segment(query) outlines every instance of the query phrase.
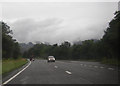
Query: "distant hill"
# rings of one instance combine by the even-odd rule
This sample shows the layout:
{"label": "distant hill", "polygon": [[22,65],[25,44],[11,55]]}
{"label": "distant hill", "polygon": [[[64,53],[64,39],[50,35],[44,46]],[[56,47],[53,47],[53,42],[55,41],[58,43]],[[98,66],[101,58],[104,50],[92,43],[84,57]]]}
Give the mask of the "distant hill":
{"label": "distant hill", "polygon": [[73,44],[77,45],[81,45],[82,43],[82,41],[74,41]]}
{"label": "distant hill", "polygon": [[24,43],[19,43],[20,47],[21,54],[22,53],[23,53],[34,46],[35,45],[31,42],[27,43],[28,44]]}
{"label": "distant hill", "polygon": [[[74,41],[73,44],[78,45],[82,45],[82,41],[80,40],[78,41]],[[100,40],[96,39],[90,39],[94,41],[92,42],[98,42]]]}

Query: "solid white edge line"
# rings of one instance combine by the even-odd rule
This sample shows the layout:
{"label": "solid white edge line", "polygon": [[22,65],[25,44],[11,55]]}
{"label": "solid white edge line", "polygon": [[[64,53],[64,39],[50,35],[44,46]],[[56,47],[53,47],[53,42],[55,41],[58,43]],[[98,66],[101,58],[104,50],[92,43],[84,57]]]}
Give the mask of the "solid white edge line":
{"label": "solid white edge line", "polygon": [[67,72],[65,73],[72,74],[72,73],[68,71],[64,71]]}
{"label": "solid white edge line", "polygon": [[3,85],[8,83],[9,82],[21,73],[27,68],[28,68],[31,63],[31,60],[28,65],[16,74],[6,81],[1,85]]}

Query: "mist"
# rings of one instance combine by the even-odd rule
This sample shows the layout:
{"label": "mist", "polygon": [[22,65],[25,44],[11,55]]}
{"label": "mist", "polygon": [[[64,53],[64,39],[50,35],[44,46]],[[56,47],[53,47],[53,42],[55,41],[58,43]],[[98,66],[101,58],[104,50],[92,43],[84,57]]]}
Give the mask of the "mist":
{"label": "mist", "polygon": [[101,39],[104,34],[104,32],[108,26],[109,22],[110,21],[111,21],[114,16],[114,14],[117,9],[117,2],[71,2],[59,2],[57,3],[53,2],[49,2],[29,3],[17,3],[11,2],[13,3],[5,3],[2,5],[3,13],[3,19],[11,28],[13,32],[13,37],[19,42],[25,43],[32,42],[37,42],[35,41],[44,42],[48,42],[51,44],[57,43],[61,43],[65,41],[73,42],[75,41],[82,40],[80,41],[91,39]]}

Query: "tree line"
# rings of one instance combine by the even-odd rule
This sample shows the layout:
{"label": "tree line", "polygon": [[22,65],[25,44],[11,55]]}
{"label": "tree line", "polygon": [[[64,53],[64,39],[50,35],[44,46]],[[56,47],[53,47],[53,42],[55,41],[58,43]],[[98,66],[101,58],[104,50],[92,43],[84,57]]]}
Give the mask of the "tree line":
{"label": "tree line", "polygon": [[41,43],[39,44],[34,45],[34,47],[33,47],[26,52],[24,52],[23,57],[27,58],[31,56],[45,58],[50,55],[52,55],[56,57],[56,59],[93,59],[100,60],[106,57],[107,58],[113,58],[118,59],[119,55],[118,49],[119,43],[119,37],[120,21],[120,11],[116,11],[115,14],[114,20],[113,18],[111,21],[110,23],[109,21],[109,27],[106,27],[108,28],[104,31],[104,35],[100,40],[94,41],[93,39],[89,40],[82,41],[82,43],[75,44],[71,45],[71,43],[67,41],[66,41],[60,45],[56,44],[50,45]]}
{"label": "tree line", "polygon": [[17,43],[16,39],[13,39],[12,35],[13,34],[11,29],[10,31],[10,26],[9,26],[5,23],[1,21],[0,22],[0,29],[2,29],[2,58],[5,59],[12,58],[16,59],[21,55],[20,51],[20,47],[18,41]]}
{"label": "tree line", "polygon": [[2,57],[6,59],[9,58],[13,58],[15,59],[19,57],[19,56],[23,56],[24,58],[28,58],[32,56],[36,57],[45,58],[50,55],[52,55],[56,57],[56,59],[93,59],[100,60],[104,58],[104,57],[109,58],[114,58],[119,59],[119,51],[118,53],[119,45],[119,37],[120,19],[120,11],[116,11],[115,13],[115,17],[109,23],[109,28],[108,26],[104,32],[104,35],[101,39],[96,41],[92,39],[90,40],[86,40],[76,44],[74,43],[72,46],[70,42],[66,41],[59,45],[57,44],[53,44],[53,45],[41,43],[40,44],[36,44],[31,48],[27,51],[22,54],[24,55],[21,55],[20,51],[20,47],[18,42],[11,36],[12,32],[12,30],[10,30],[10,26],[9,26],[5,23],[4,22],[0,22],[0,28],[2,28]]}

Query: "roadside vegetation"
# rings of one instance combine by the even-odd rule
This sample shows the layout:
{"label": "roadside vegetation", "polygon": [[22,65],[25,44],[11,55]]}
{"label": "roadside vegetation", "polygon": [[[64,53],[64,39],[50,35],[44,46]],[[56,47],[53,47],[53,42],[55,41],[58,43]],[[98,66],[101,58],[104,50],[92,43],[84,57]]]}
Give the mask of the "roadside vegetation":
{"label": "roadside vegetation", "polygon": [[113,58],[110,59],[104,58],[103,59],[101,62],[103,64],[114,65],[117,66],[115,65],[120,66],[120,60]]}
{"label": "roadside vegetation", "polygon": [[20,52],[20,48],[19,43],[15,40],[17,39],[13,39],[12,35],[13,34],[11,29],[10,31],[10,28],[6,23],[2,22],[0,22],[0,29],[2,29],[2,61],[1,59],[2,66],[0,66],[1,68],[0,69],[3,69],[0,71],[0,75],[1,73],[2,75],[12,71],[18,68],[27,63],[27,60],[26,59],[21,57],[22,55]]}
{"label": "roadside vegetation", "polygon": [[[70,42],[66,41],[65,41],[59,45],[57,44],[50,45],[49,43],[45,44],[46,43],[39,43],[34,45],[33,47],[26,51],[22,54],[20,52],[20,47],[18,42],[14,39],[13,40],[12,34],[13,34],[9,27],[6,23],[2,22],[0,22],[0,25],[2,25],[2,55],[4,60],[3,61],[4,66],[3,67],[6,65],[5,62],[9,64],[9,61],[12,62],[9,60],[5,60],[8,59],[12,59],[17,60],[19,56],[26,58],[33,56],[35,59],[35,57],[37,58],[39,57],[45,59],[47,58],[47,56],[51,55],[55,56],[56,59],[67,60],[79,60],[94,61],[98,61],[105,64],[119,65],[120,60],[119,55],[119,38],[120,16],[120,11],[116,11],[115,13],[115,17],[109,22],[109,25],[104,32],[104,34],[102,38],[100,39],[92,39],[81,41],[82,40],[77,41],[72,44]],[[5,66],[8,67],[9,70],[9,66]],[[22,65],[24,63],[23,61]],[[19,65],[19,60],[18,63]],[[21,65],[21,62],[20,63]]]}
{"label": "roadside vegetation", "polygon": [[0,27],[2,27],[2,58],[5,59],[11,58],[16,59],[21,55],[20,51],[20,47],[18,41],[17,43],[16,39],[13,39],[12,35],[13,33],[11,29],[10,31],[10,26],[9,26],[5,23],[4,22],[0,22]]}
{"label": "roadside vegetation", "polygon": [[0,76],[2,73],[2,60],[0,60]]}
{"label": "roadside vegetation", "polygon": [[83,60],[90,61],[90,60],[94,61],[98,61],[102,63],[109,64],[111,64],[118,65],[120,61],[119,56],[118,48],[119,44],[119,35],[120,19],[120,11],[116,11],[115,13],[115,17],[109,23],[109,25],[104,32],[104,34],[102,38],[98,40],[93,39],[81,41],[78,41],[72,45],[71,44],[70,42],[66,41],[61,44],[62,45],[54,44],[53,45],[41,43],[35,45],[30,49],[28,51],[24,52],[23,57],[27,58],[28,57],[32,55],[34,55],[34,57],[41,57],[45,58],[50,55],[52,55],[56,57],[56,59],[73,60]]}
{"label": "roadside vegetation", "polygon": [[2,62],[2,75],[6,74],[22,66],[28,62],[26,59],[22,58],[17,58],[19,59],[4,59]]}

